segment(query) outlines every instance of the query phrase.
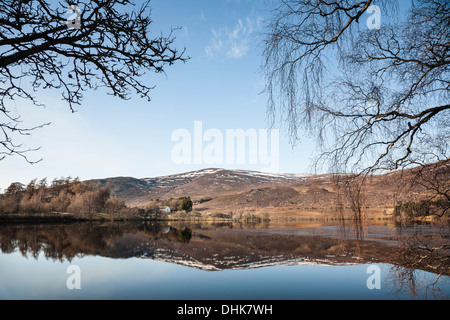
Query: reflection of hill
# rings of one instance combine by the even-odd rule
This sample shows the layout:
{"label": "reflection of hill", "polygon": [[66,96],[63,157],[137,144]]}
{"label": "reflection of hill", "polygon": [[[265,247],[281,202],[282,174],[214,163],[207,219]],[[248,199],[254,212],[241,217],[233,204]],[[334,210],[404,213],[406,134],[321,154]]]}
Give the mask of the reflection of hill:
{"label": "reflection of hill", "polygon": [[[284,229],[241,229],[229,224],[211,226],[197,225],[188,226],[180,224],[174,227],[163,223],[110,223],[102,224],[90,222],[80,222],[65,224],[0,224],[0,248],[3,253],[19,251],[26,257],[37,257],[42,254],[47,259],[69,261],[78,256],[100,256],[115,259],[140,258],[157,260],[207,270],[245,269],[276,265],[286,265],[323,264],[332,265],[383,262],[402,265],[408,262],[409,256],[399,255],[406,249],[392,245],[398,241],[398,237],[409,238],[409,234],[382,235],[382,230],[378,229],[372,230],[371,236],[366,237],[372,241],[363,240],[353,228],[333,226],[312,226],[302,229],[294,229],[295,235]],[[439,271],[447,275],[449,271],[448,265],[439,267]],[[429,264],[423,267],[426,271],[439,272]],[[410,238],[415,242],[419,238]],[[427,240],[429,235],[423,234]]]}
{"label": "reflection of hill", "polygon": [[394,248],[371,242],[356,242],[356,240],[341,240],[324,237],[271,234],[224,229],[218,230],[199,229],[194,231],[186,227],[175,228],[162,224],[151,224],[147,225],[137,224],[112,223],[103,225],[91,223],[75,223],[71,224],[35,225],[30,224],[18,225],[0,225],[0,242],[1,250],[6,253],[18,250],[24,255],[36,257],[42,252],[47,259],[70,260],[76,256],[93,255],[115,258],[125,258],[136,257],[147,258],[209,270],[253,268],[278,264],[339,264],[358,263],[384,259]]}

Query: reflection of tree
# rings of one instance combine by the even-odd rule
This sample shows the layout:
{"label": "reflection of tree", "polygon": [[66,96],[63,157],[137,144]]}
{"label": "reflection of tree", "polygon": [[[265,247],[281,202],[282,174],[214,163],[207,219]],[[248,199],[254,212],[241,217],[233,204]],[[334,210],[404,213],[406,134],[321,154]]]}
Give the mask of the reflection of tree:
{"label": "reflection of tree", "polygon": [[177,240],[183,243],[189,243],[190,240],[192,236],[192,230],[186,227],[184,230],[178,230],[177,233]]}
{"label": "reflection of tree", "polygon": [[[442,282],[443,276],[450,276],[450,231],[447,225],[440,226],[439,232],[434,232],[430,235],[425,233],[426,229],[423,229],[419,226],[414,226],[415,234],[401,234],[408,224],[404,221],[396,226],[400,230],[399,239],[399,245],[395,247],[393,252],[385,251],[383,259],[392,264],[392,277],[391,281],[394,287],[392,291],[397,295],[401,292],[409,292],[412,297],[416,296],[421,291],[418,285],[424,281],[417,281],[416,276],[417,270],[425,271],[430,273],[430,278],[425,280],[427,281],[426,291],[434,296],[441,294],[439,288]],[[360,222],[357,220],[352,221],[346,220],[341,220],[339,226],[339,235],[344,238],[354,238],[354,251],[356,256],[362,256],[364,248],[364,237],[366,233],[364,220]],[[426,227],[432,224],[425,224]],[[432,225],[434,229],[437,226]]]}
{"label": "reflection of tree", "polygon": [[[423,275],[419,278],[419,272],[411,268],[395,265],[393,265],[390,270],[389,276],[386,282],[390,284],[391,293],[395,296],[398,296],[402,294],[409,294],[410,298],[438,299],[450,299],[442,290],[443,287],[450,285],[448,278],[446,279],[439,276],[436,277]],[[420,293],[424,293],[424,297],[419,297]]]}
{"label": "reflection of tree", "polygon": [[[397,249],[397,252],[392,261],[391,276],[392,293],[404,292],[408,292],[412,298],[416,296],[421,292],[425,292],[428,298],[432,298],[439,299],[444,298],[448,299],[440,288],[445,285],[449,285],[450,267],[450,247],[449,245],[450,233],[449,227],[444,225],[439,228],[439,232],[433,232],[432,235],[425,233],[427,229],[417,224],[414,228],[415,232],[411,235],[404,236]],[[428,274],[418,278],[422,271],[428,272]]]}
{"label": "reflection of tree", "polygon": [[[388,263],[392,265],[389,283],[393,294],[402,296],[408,292],[413,298],[424,292],[439,299],[442,295],[439,289],[444,285],[449,285],[450,278],[440,275],[450,275],[448,259],[448,251],[434,250],[432,255],[428,252],[438,246],[441,240],[438,236],[426,237],[423,233],[409,238],[407,234],[398,235],[407,239],[401,248],[361,238],[362,233],[354,230],[354,226],[349,223],[339,230],[343,232],[336,238],[314,235],[310,236],[257,232],[244,232],[229,230],[228,225],[216,232],[215,228],[195,227],[182,223],[171,225],[146,221],[142,223],[95,223],[91,222],[41,225],[33,224],[0,224],[0,248],[3,253],[21,252],[24,256],[36,258],[42,254],[45,258],[57,261],[69,261],[78,256],[100,256],[112,258],[129,258],[153,253],[162,248],[164,252],[172,254],[172,263],[179,263],[178,257],[214,266],[219,270],[236,267],[243,268],[294,261],[306,259],[328,264],[343,263]],[[419,269],[432,272],[427,274],[426,280],[418,277],[422,274]],[[449,236],[443,230],[440,237]],[[237,260],[228,260],[235,256]],[[422,259],[419,265],[418,256]]]}
{"label": "reflection of tree", "polygon": [[431,271],[438,274],[450,275],[450,245],[449,241],[450,237],[450,232],[448,228],[442,228],[439,234],[432,237],[430,236],[425,236],[418,234],[404,241],[404,245],[401,249],[401,261],[402,265],[412,268],[417,268]]}
{"label": "reflection of tree", "polygon": [[108,256],[112,246],[127,234],[135,234],[141,231],[147,239],[174,241],[182,243],[188,243],[192,236],[192,231],[187,226],[183,229],[170,228],[166,225],[158,223],[150,223],[145,225],[129,223],[117,223],[99,224],[87,222],[83,223],[35,225],[31,224],[19,225],[0,225],[0,248],[3,253],[11,253],[15,251],[20,251],[23,256],[36,258],[42,253],[46,259],[62,261],[66,260],[71,261],[75,256],[94,255]]}
{"label": "reflection of tree", "polygon": [[16,250],[20,251],[23,256],[31,256],[35,258],[42,254],[48,259],[63,261],[65,259],[70,260],[79,255],[89,255],[98,253],[104,251],[106,244],[105,239],[119,236],[124,231],[115,228],[101,227],[88,223],[75,223],[77,224],[57,225],[4,225],[0,226],[0,245],[2,252],[12,253]]}
{"label": "reflection of tree", "polygon": [[157,240],[162,240],[175,241],[183,243],[189,243],[192,236],[192,231],[189,227],[185,226],[182,228],[178,228],[170,227],[165,224],[156,222],[156,223],[152,221],[145,224],[141,225],[139,229],[144,232],[148,239]]}

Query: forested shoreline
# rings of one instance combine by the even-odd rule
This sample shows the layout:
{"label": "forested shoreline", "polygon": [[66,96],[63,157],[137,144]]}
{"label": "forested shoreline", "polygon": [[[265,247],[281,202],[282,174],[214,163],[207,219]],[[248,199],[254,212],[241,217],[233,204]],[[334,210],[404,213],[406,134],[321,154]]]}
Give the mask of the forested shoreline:
{"label": "forested shoreline", "polygon": [[80,218],[91,218],[95,215],[100,212],[108,213],[112,214],[121,210],[125,207],[125,203],[115,197],[111,197],[109,186],[99,187],[98,185],[88,182],[82,182],[77,178],[73,179],[69,177],[68,178],[54,179],[49,185],[46,178],[39,180],[35,179],[29,182],[27,185],[17,182],[11,184],[0,197],[0,212],[11,214],[29,214],[68,213]]}
{"label": "forested shoreline", "polygon": [[71,219],[131,219],[136,218],[165,219],[169,212],[190,212],[192,208],[192,202],[189,197],[181,197],[176,199],[162,200],[149,199],[148,203],[141,207],[127,207],[124,201],[112,195],[109,185],[102,186],[88,181],[81,181],[77,178],[67,178],[55,179],[49,184],[46,178],[40,180],[34,179],[26,185],[15,181],[0,196],[0,214],[4,218],[9,217],[15,219],[25,218],[30,219],[52,218]]}

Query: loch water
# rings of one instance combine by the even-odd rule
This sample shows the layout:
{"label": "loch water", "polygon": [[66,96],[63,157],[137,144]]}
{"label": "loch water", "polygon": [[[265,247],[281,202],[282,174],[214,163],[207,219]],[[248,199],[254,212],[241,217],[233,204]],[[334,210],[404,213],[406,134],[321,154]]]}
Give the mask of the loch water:
{"label": "loch water", "polygon": [[406,300],[415,299],[444,300],[450,298],[450,277],[426,267],[421,268],[403,264],[413,258],[399,256],[408,252],[408,246],[430,238],[434,241],[448,231],[448,226],[422,225],[397,225],[393,223],[369,223],[359,228],[349,225],[314,222],[304,222],[284,224],[268,223],[249,225],[230,223],[213,224],[170,222],[79,222],[75,223],[4,223],[0,225],[0,300],[7,300],[62,300],[242,300],[378,300]]}

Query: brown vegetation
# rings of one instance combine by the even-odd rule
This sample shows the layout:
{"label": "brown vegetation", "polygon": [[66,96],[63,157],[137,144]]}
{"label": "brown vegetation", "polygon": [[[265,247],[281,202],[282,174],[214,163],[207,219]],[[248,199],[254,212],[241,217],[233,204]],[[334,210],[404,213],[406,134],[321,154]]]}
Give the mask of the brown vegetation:
{"label": "brown vegetation", "polygon": [[109,184],[102,185],[86,181],[68,178],[54,179],[49,186],[46,179],[39,180],[35,179],[25,185],[16,181],[11,184],[0,197],[0,213],[9,214],[24,214],[28,216],[33,216],[52,213],[69,214],[76,218],[89,219],[98,218],[103,219],[110,218],[114,219],[147,218],[160,220],[167,218],[168,212],[177,212],[188,213],[192,211],[192,202],[190,197],[171,198],[167,200],[151,200],[143,206],[126,206],[125,202],[115,195],[111,196]]}
{"label": "brown vegetation", "polygon": [[113,214],[119,212],[125,207],[124,202],[114,198],[110,198],[110,191],[108,186],[100,187],[98,185],[87,182],[82,182],[77,179],[68,178],[54,179],[49,186],[45,178],[39,181],[35,179],[26,185],[16,182],[10,185],[0,199],[0,212],[5,213],[22,213],[31,214],[54,213],[70,213],[79,218],[91,218],[98,213],[103,212]]}
{"label": "brown vegetation", "polygon": [[[241,170],[207,169],[175,175],[142,179],[119,177],[91,181],[102,186],[109,185],[112,194],[125,201],[126,205],[132,207],[140,207],[147,211],[153,206],[168,206],[168,204],[156,203],[162,199],[176,199],[188,194],[193,203],[193,213],[188,216],[195,216],[195,212],[208,217],[223,215],[234,218],[240,216],[268,216],[269,220],[284,219],[348,219],[360,221],[364,218],[375,219],[393,219],[395,207],[404,204],[424,201],[439,202],[440,207],[433,206],[426,219],[448,219],[449,202],[445,195],[449,189],[450,166],[439,165],[434,167],[429,166],[426,177],[424,170],[406,170],[367,176],[329,174],[317,175],[293,175],[285,174],[273,175]],[[169,206],[173,212],[173,206]]]}

